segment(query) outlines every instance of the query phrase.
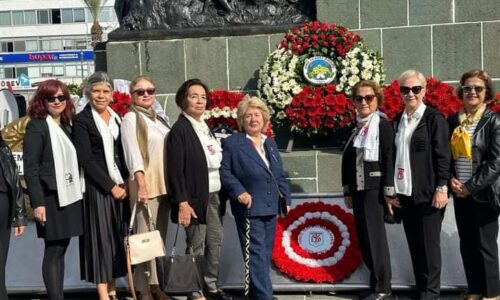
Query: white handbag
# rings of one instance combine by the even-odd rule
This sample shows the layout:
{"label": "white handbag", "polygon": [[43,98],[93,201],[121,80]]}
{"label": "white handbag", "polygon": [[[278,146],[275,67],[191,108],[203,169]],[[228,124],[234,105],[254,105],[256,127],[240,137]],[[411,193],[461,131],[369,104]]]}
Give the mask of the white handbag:
{"label": "white handbag", "polygon": [[157,257],[165,256],[165,248],[163,239],[162,239],[159,231],[155,229],[155,227],[149,207],[146,205],[148,213],[148,221],[149,232],[132,234],[136,213],[137,201],[134,205],[129,225],[128,233],[126,240],[127,251],[129,255],[131,264],[134,265],[153,260]]}

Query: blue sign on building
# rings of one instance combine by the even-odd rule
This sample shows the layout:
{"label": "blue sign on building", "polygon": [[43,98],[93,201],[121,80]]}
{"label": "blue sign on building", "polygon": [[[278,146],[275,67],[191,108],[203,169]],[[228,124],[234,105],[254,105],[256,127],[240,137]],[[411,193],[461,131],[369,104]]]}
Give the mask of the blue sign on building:
{"label": "blue sign on building", "polygon": [[79,61],[85,61],[94,60],[95,56],[93,50],[82,50],[80,51],[61,51],[39,52],[15,53],[6,53],[0,54],[0,64],[24,63],[45,62],[56,62]]}

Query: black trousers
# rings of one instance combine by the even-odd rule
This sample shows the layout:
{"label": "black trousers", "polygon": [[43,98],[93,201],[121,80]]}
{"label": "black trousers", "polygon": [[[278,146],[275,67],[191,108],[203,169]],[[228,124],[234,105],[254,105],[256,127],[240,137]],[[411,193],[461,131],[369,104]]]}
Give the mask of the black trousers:
{"label": "black trousers", "polygon": [[11,204],[6,194],[0,191],[0,300],[4,300],[8,299],[5,282],[5,272],[11,232],[12,228],[11,217]]}
{"label": "black trousers", "polygon": [[391,271],[390,256],[384,220],[384,208],[383,199],[379,190],[356,191],[352,196],[355,224],[362,255],[365,264],[370,271],[370,290],[377,293],[387,293],[391,292]]}
{"label": "black trousers", "polygon": [[488,297],[494,297],[500,295],[500,284],[499,265],[498,246],[497,241],[499,230],[499,213],[494,211],[488,203],[479,203],[469,196],[465,198],[459,198],[455,197],[454,201],[455,215],[460,242],[460,249],[469,291],[470,294],[478,294]]}
{"label": "black trousers", "polygon": [[440,291],[441,260],[440,237],[441,227],[445,209],[438,209],[432,206],[432,201],[418,204],[414,203],[413,197],[398,195],[402,205],[402,220],[410,252],[416,285],[420,299],[431,300],[439,299]]}

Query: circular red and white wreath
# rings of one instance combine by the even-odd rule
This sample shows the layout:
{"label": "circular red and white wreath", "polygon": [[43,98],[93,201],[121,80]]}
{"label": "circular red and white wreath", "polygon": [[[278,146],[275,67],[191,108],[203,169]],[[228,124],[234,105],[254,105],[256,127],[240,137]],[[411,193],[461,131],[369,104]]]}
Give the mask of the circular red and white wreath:
{"label": "circular red and white wreath", "polygon": [[332,283],[347,277],[357,269],[361,262],[361,256],[356,235],[353,215],[347,212],[337,205],[332,205],[321,202],[306,202],[292,209],[286,217],[278,220],[272,258],[274,263],[280,271],[297,280],[303,281],[324,282]]}

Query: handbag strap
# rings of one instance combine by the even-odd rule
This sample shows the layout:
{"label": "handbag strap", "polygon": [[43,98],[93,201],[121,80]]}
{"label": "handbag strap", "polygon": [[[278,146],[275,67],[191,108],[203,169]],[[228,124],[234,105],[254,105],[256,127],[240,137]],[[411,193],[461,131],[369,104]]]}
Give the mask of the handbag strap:
{"label": "handbag strap", "polygon": [[[176,232],[173,245],[171,252],[171,256],[174,256],[175,255],[177,239],[178,237],[179,229],[180,225],[178,223],[176,230]],[[193,248],[191,245],[189,248],[191,250],[190,253],[192,254],[194,253]]]}
{"label": "handbag strap", "polygon": [[[133,231],[133,227],[135,223],[136,212],[137,210],[137,202],[139,201],[135,201],[132,212],[131,217],[129,223],[128,232],[130,235]],[[155,229],[155,225],[153,220],[151,211],[148,204],[143,204],[146,206],[148,214],[148,224],[149,231],[154,231]]]}

